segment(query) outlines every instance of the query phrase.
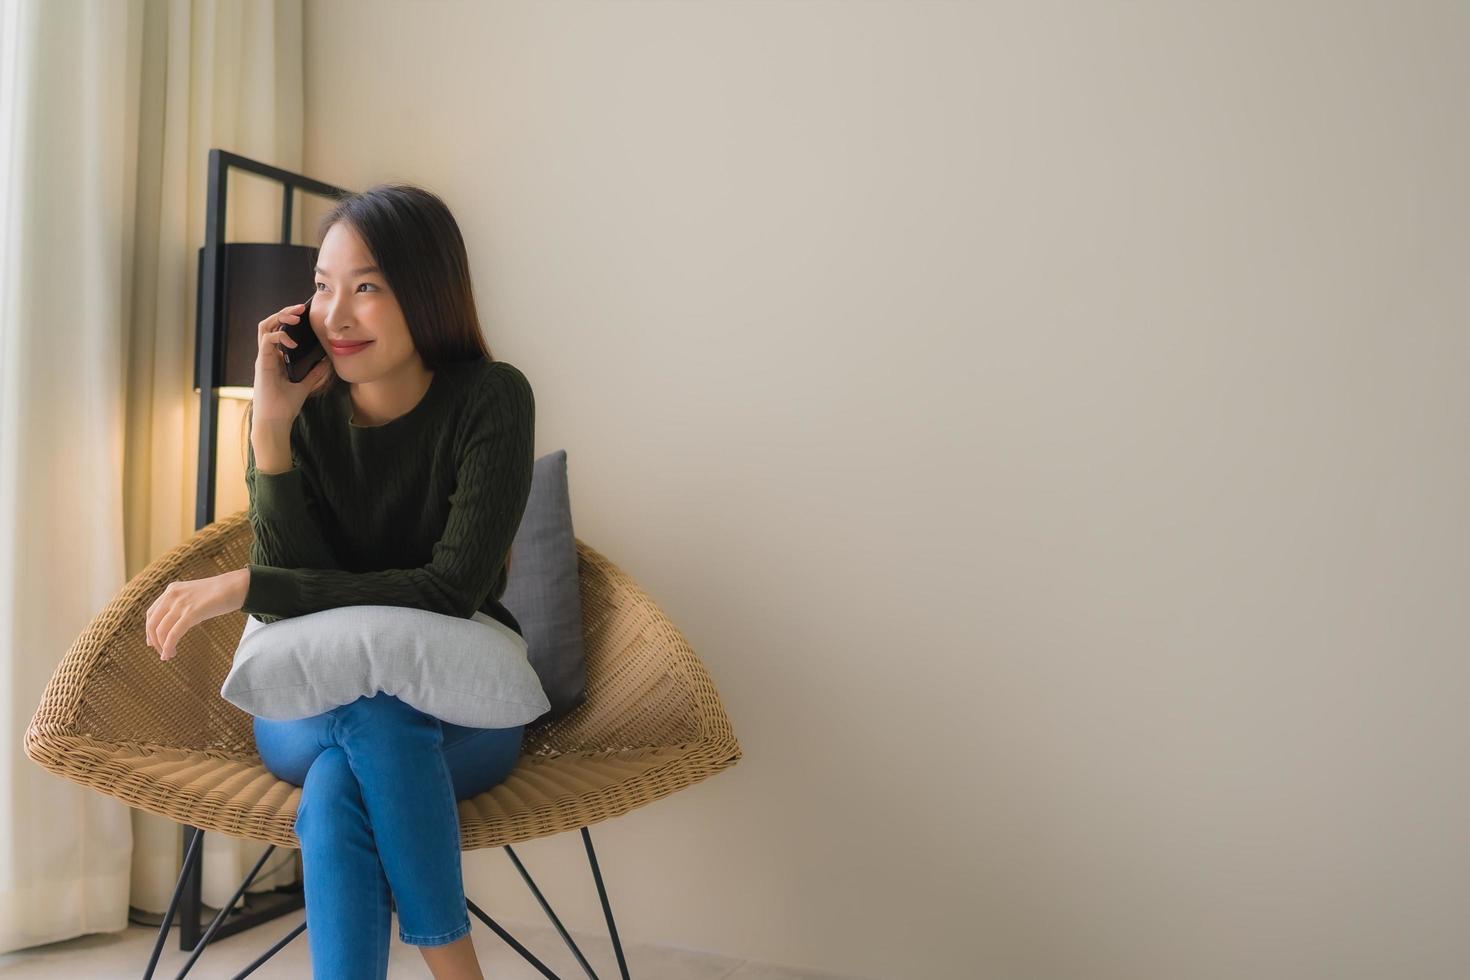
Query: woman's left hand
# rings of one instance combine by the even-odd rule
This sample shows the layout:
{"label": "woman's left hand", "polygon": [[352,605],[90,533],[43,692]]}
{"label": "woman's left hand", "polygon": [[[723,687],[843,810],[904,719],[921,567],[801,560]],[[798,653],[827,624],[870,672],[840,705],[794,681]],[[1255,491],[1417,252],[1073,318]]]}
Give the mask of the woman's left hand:
{"label": "woman's left hand", "polygon": [[169,584],[148,609],[146,617],[146,637],[148,645],[159,652],[161,659],[166,661],[175,656],[180,641],[189,629],[208,619],[238,610],[242,607],[249,583],[249,568],[245,568],[200,579],[175,581]]}

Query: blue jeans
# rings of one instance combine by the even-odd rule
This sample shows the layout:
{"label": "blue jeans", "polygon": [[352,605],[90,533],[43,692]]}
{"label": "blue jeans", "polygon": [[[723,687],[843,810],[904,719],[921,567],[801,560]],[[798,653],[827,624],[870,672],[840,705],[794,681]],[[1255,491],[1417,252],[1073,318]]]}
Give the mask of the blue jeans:
{"label": "blue jeans", "polygon": [[519,756],[525,726],[495,729],[466,728],[426,715],[395,696],[380,692],[315,716],[286,722],[254,717],[255,741],[265,767],[282,780],[303,787],[294,828],[301,842],[308,939],[314,980],[387,978],[392,900],[397,907],[400,940],[416,946],[444,945],[471,931],[463,886],[457,801],[482,793],[507,778]]}

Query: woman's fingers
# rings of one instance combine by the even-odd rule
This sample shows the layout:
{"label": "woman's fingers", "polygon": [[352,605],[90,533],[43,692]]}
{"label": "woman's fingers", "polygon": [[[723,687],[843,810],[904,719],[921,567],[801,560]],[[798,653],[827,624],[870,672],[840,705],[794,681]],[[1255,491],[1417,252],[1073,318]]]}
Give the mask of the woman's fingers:
{"label": "woman's fingers", "polygon": [[300,345],[283,330],[274,330],[261,335],[261,350],[273,350],[276,343],[284,342],[293,348]]}
{"label": "woman's fingers", "polygon": [[145,632],[147,641],[153,648],[158,649],[165,635],[162,629],[162,622],[170,612],[169,605],[174,602],[174,595],[177,590],[175,582],[170,582],[159,594],[149,607],[145,617]]}
{"label": "woman's fingers", "polygon": [[164,637],[160,651],[161,659],[170,660],[175,654],[178,641],[190,626],[189,618],[180,607],[177,611],[171,611],[170,617],[166,617],[161,627],[161,632]]}
{"label": "woman's fingers", "polygon": [[186,608],[182,602],[176,602],[164,610],[155,627],[154,634],[157,641],[157,649],[164,659],[168,659],[172,649],[170,645],[173,632],[177,625],[187,619]]}
{"label": "woman's fingers", "polygon": [[259,322],[258,327],[259,334],[263,337],[267,333],[273,329],[280,323],[283,316],[289,315],[294,318],[291,322],[299,321],[299,313],[305,309],[305,303],[299,303],[285,308]]}
{"label": "woman's fingers", "polygon": [[145,617],[145,635],[147,644],[156,649],[157,646],[155,625],[156,613],[162,600],[161,594],[149,607]]}
{"label": "woman's fingers", "polygon": [[153,638],[153,649],[162,656],[167,634],[166,623],[170,621],[175,610],[165,608],[157,618],[153,626],[152,634]]}

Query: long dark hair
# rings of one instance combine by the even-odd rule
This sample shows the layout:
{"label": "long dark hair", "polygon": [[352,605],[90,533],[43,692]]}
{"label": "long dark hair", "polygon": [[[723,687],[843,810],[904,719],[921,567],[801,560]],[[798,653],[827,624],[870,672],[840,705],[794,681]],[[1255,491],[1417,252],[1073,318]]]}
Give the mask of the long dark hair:
{"label": "long dark hair", "polygon": [[[388,183],[339,198],[318,222],[316,237],[318,250],[332,226],[342,221],[352,228],[361,238],[402,309],[415,348],[430,372],[445,363],[495,359],[481,331],[464,241],[457,222],[442,199],[426,189],[404,183]],[[333,371],[307,398],[322,398],[343,382]],[[242,433],[242,453],[253,413],[253,400],[245,412]]]}

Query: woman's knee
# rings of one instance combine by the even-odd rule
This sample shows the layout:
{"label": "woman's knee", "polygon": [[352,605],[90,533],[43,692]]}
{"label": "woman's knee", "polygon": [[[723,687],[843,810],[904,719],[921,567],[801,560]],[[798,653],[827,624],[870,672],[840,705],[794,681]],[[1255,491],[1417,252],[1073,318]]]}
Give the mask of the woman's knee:
{"label": "woman's knee", "polygon": [[325,749],[315,758],[306,774],[298,807],[294,827],[299,837],[319,829],[332,833],[331,825],[338,820],[366,820],[367,816],[358,782],[349,765],[347,756],[341,747],[333,746]]}
{"label": "woman's knee", "polygon": [[307,774],[323,747],[321,734],[327,722],[326,715],[292,721],[278,721],[256,717],[252,723],[257,751],[263,763],[272,774],[296,786],[302,786]]}

